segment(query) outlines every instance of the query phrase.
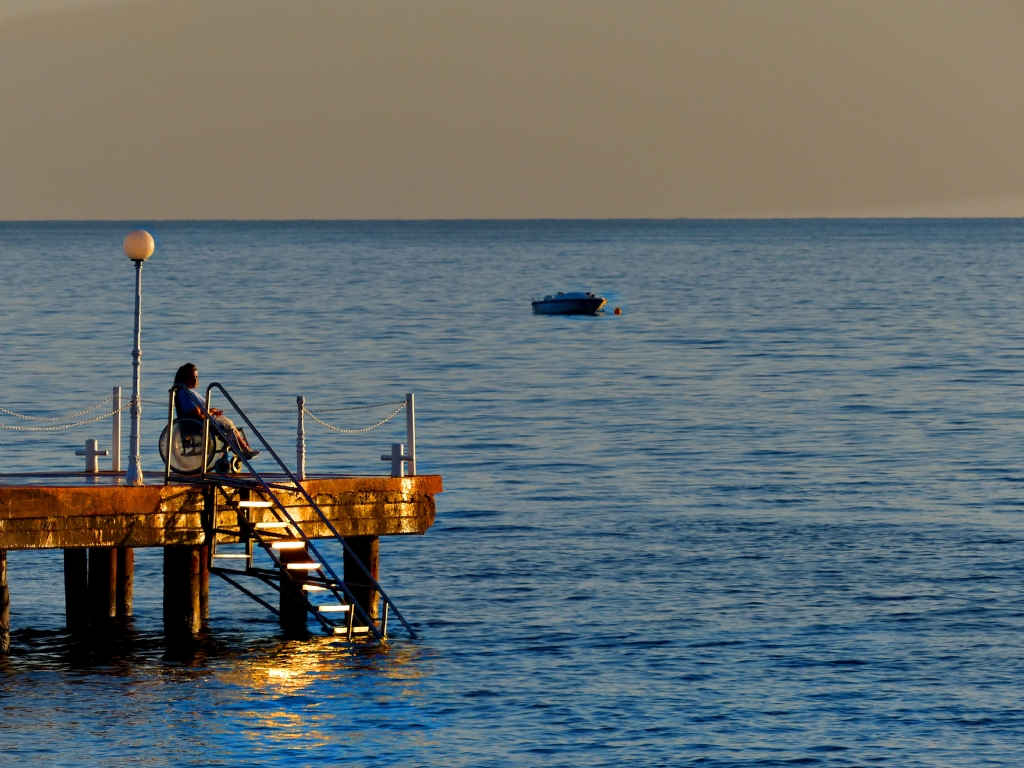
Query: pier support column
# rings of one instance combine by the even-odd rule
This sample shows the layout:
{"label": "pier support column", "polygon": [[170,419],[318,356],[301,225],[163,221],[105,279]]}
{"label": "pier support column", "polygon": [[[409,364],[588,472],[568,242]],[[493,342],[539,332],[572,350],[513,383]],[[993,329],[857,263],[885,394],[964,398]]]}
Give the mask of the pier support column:
{"label": "pier support column", "polygon": [[7,578],[7,552],[0,549],[0,654],[7,654],[10,649],[10,599]]}
{"label": "pier support column", "polygon": [[87,550],[83,548],[63,549],[64,561],[64,582],[66,621],[67,628],[73,635],[87,630],[89,611],[88,578],[88,565]]}
{"label": "pier support column", "polygon": [[191,637],[199,633],[201,625],[200,612],[200,554],[198,546],[176,546],[164,547],[164,568],[163,613],[165,634],[168,639],[179,639]]}
{"label": "pier support column", "polygon": [[116,587],[115,591],[116,617],[121,618],[132,616],[133,612],[134,557],[134,548],[121,547],[116,549]]}
{"label": "pier support column", "polygon": [[110,547],[91,547],[88,551],[88,588],[90,613],[93,620],[106,621],[116,616],[116,582],[117,560],[115,548]]}
{"label": "pier support column", "polygon": [[209,617],[209,586],[210,582],[209,559],[209,545],[203,545],[199,548],[200,562],[200,581],[199,585],[200,593],[200,618],[206,621]]}
{"label": "pier support column", "polygon": [[[378,592],[369,584],[363,571],[346,550],[344,557],[344,565],[343,578],[358,603],[375,622],[379,617],[378,607],[379,601]],[[346,537],[345,541],[369,571],[374,580],[378,580],[379,562],[379,538],[375,536],[359,536],[357,537]],[[357,623],[362,619],[357,612]]]}
{"label": "pier support column", "polygon": [[305,634],[307,618],[307,607],[302,585],[308,578],[308,572],[303,570],[287,570],[286,565],[291,562],[307,562],[311,559],[305,548],[280,550],[279,555],[282,563],[280,580],[281,588],[279,604],[281,627],[289,634]]}

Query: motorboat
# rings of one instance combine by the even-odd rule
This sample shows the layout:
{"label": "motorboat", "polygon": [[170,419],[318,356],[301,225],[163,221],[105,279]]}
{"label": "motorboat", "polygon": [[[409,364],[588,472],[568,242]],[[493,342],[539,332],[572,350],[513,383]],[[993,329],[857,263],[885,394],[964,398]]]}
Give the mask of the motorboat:
{"label": "motorboat", "polygon": [[606,298],[590,292],[572,292],[566,293],[561,292],[546,296],[542,299],[532,301],[533,314],[564,315],[596,315],[606,304]]}

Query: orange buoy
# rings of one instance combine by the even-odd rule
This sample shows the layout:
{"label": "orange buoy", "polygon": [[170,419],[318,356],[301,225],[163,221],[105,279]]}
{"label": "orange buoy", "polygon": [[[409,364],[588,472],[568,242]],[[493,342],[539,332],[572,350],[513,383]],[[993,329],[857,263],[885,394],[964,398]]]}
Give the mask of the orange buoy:
{"label": "orange buoy", "polygon": [[621,315],[622,313],[621,308],[617,307],[614,310],[614,314],[617,315]]}

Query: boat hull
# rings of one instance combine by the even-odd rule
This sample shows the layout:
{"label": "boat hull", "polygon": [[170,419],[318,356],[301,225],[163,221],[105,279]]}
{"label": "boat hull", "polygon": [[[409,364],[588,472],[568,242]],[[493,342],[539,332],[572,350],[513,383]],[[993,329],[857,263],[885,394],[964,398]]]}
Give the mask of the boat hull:
{"label": "boat hull", "polygon": [[606,299],[599,297],[588,297],[586,298],[556,298],[532,302],[533,313],[548,315],[596,315],[606,303]]}

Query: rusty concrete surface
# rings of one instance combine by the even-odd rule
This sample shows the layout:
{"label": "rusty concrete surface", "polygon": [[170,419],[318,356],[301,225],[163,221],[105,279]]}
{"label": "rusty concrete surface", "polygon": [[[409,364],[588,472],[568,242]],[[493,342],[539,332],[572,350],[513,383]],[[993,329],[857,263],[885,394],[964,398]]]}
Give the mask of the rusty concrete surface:
{"label": "rusty concrete surface", "polygon": [[[93,547],[146,547],[206,543],[201,521],[203,506],[202,490],[195,486],[167,485],[132,487],[109,485],[37,485],[20,482],[16,485],[0,485],[0,550]],[[302,484],[342,536],[424,534],[435,518],[435,495],[442,492],[441,476],[428,475],[404,478],[368,477],[315,478]],[[320,538],[331,535],[316,513],[297,492],[278,491],[279,496],[309,538]],[[217,524],[218,528],[238,529],[234,511],[223,511],[220,503]],[[275,519],[270,511],[256,508],[251,511],[253,522]],[[217,541],[228,542],[236,539],[225,533]]]}

